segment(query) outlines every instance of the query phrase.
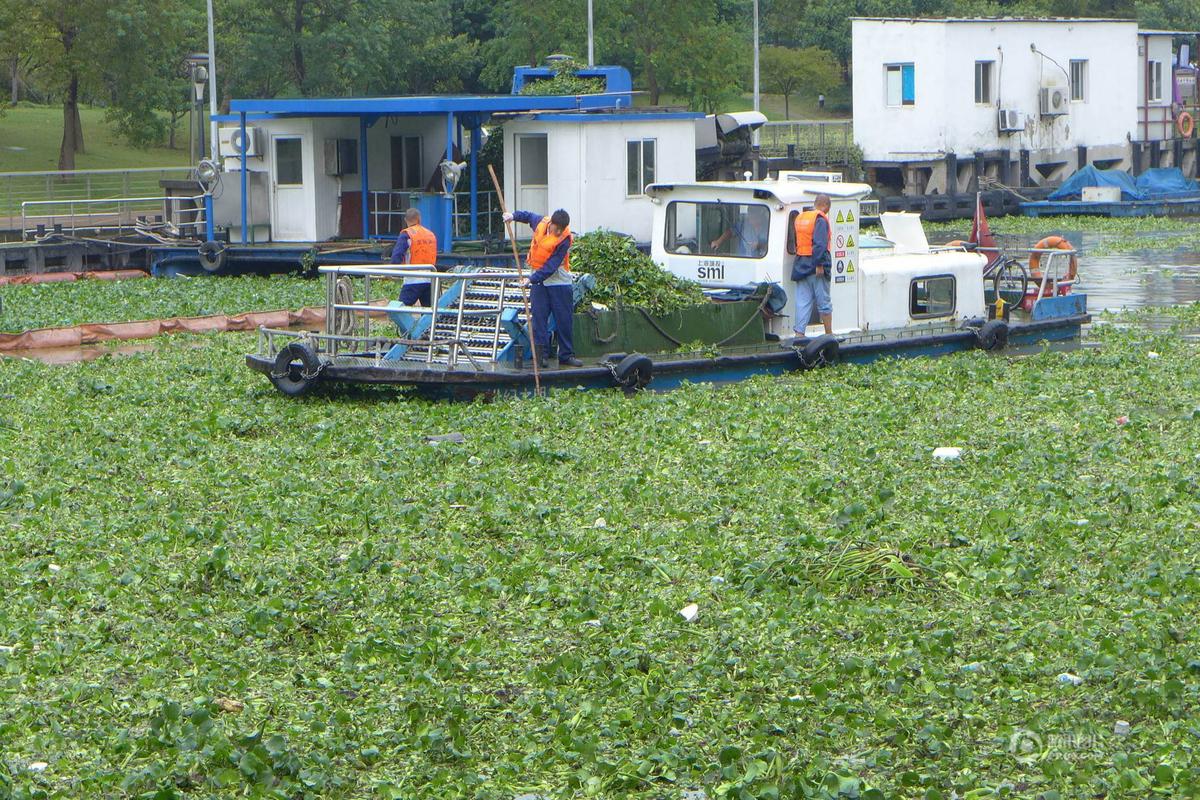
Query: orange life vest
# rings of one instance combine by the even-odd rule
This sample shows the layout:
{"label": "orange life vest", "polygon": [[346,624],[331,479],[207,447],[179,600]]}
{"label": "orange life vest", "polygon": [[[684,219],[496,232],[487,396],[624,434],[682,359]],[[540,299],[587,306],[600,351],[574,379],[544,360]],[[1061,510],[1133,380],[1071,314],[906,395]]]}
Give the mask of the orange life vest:
{"label": "orange life vest", "polygon": [[407,263],[419,265],[435,265],[436,261],[438,245],[436,236],[433,232],[419,224],[415,224],[403,229],[408,234],[410,243]]}
{"label": "orange life vest", "polygon": [[823,212],[814,209],[800,213],[796,218],[794,223],[795,241],[795,254],[801,256],[811,256],[813,252],[813,236],[818,218],[824,218],[828,226],[828,216]]}
{"label": "orange life vest", "polygon": [[[556,237],[547,232],[552,218],[548,216],[543,218],[536,228],[533,237],[528,256],[527,262],[531,270],[537,270],[543,266],[564,239],[571,239],[572,235],[568,226]],[[569,273],[569,250],[558,268]]]}

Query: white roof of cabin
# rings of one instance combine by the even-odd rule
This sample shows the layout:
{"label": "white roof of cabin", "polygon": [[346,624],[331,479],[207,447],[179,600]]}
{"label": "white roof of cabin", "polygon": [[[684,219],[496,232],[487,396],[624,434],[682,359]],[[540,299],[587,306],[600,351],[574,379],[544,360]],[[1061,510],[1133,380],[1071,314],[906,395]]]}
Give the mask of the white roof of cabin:
{"label": "white roof of cabin", "polygon": [[744,195],[749,199],[764,199],[763,193],[787,205],[809,202],[818,194],[825,194],[833,198],[866,198],[873,189],[866,184],[817,181],[800,181],[796,180],[774,181],[763,181],[668,183],[656,183],[646,187],[646,194],[652,197],[676,199],[694,192],[696,196],[710,196],[715,193],[732,196]]}

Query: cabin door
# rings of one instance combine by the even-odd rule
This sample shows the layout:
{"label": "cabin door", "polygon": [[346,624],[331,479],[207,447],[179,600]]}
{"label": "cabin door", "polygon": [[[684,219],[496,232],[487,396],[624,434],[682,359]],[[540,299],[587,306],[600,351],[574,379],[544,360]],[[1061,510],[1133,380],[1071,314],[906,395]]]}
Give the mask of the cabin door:
{"label": "cabin door", "polygon": [[306,204],[305,200],[304,165],[303,161],[304,141],[302,137],[291,135],[277,135],[272,137],[272,241],[304,241],[308,239],[305,215]]}
{"label": "cabin door", "polygon": [[[549,214],[548,189],[548,148],[546,135],[535,135],[517,134],[515,140],[516,170],[516,191],[514,210],[530,211],[544,216]],[[517,230],[519,235],[530,236],[532,231],[526,226],[520,226]]]}

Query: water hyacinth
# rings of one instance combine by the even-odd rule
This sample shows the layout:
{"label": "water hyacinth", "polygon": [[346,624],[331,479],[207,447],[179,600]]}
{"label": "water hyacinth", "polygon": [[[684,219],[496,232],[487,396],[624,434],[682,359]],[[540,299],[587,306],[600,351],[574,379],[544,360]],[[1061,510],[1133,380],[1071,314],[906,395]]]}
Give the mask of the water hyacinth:
{"label": "water hyacinth", "polygon": [[[1014,358],[976,352],[936,359],[892,361],[663,393],[560,392],[543,399],[443,404],[363,387],[291,401],[241,364],[252,334],[164,337],[149,352],[66,366],[0,361],[0,644],[0,797],[681,797],[717,798],[1181,797],[1200,793],[1192,730],[1200,710],[1195,624],[1200,503],[1200,353],[1176,331],[1097,326],[1093,347]],[[931,451],[952,442],[968,455],[951,466],[932,464]],[[452,432],[463,441],[434,447],[423,438]],[[1087,678],[1076,687],[1057,683],[1060,672]]]}

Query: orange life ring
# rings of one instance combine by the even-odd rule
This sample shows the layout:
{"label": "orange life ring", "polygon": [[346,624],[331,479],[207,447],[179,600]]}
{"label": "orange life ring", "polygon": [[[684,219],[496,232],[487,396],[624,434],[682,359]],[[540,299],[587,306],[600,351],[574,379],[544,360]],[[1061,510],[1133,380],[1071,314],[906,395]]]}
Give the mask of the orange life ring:
{"label": "orange life ring", "polygon": [[[1051,235],[1040,240],[1034,246],[1033,250],[1045,250],[1054,249],[1074,251],[1073,245],[1063,237],[1056,235]],[[1039,269],[1042,253],[1035,252],[1030,255],[1029,264],[1030,278],[1040,284],[1044,277]],[[1078,264],[1076,255],[1072,254],[1069,259],[1067,276],[1062,280],[1074,280],[1077,275]]]}
{"label": "orange life ring", "polygon": [[1194,130],[1194,120],[1192,116],[1189,112],[1185,111],[1178,115],[1176,119],[1176,126],[1179,133],[1183,138],[1190,138]]}

